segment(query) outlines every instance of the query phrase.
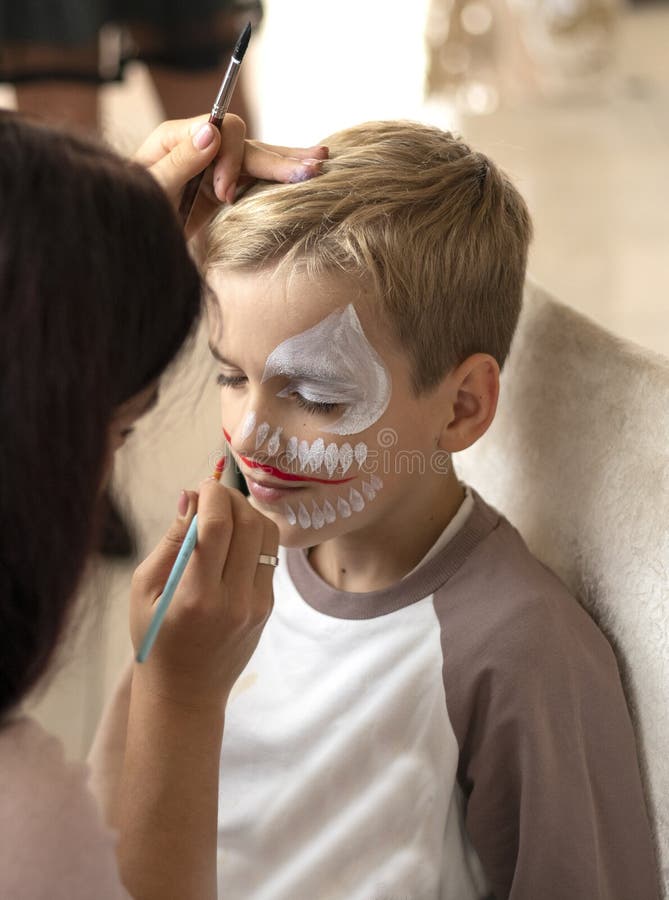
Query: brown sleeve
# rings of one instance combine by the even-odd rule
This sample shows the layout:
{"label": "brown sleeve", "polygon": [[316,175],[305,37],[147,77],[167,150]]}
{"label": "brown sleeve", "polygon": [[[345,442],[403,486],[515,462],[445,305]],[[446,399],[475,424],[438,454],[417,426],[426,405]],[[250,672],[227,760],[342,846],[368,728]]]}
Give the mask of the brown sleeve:
{"label": "brown sleeve", "polygon": [[[654,852],[641,784],[633,734],[614,656],[605,638],[560,582],[531,557],[518,537],[509,542],[494,534],[467,567],[476,573],[470,578],[463,569],[434,599],[441,625],[446,703],[460,749],[458,778],[465,797],[465,827],[497,900],[655,900],[659,897]],[[504,565],[498,564],[499,550],[504,550]]]}

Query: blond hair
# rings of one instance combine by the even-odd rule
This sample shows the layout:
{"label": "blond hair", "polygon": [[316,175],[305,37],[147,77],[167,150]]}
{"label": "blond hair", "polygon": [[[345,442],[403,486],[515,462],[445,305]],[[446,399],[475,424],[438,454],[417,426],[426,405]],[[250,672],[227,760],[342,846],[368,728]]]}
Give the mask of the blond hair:
{"label": "blond hair", "polygon": [[531,224],[526,204],[509,180],[486,156],[474,151],[451,134],[434,127],[408,122],[372,122],[341,131],[326,139],[331,154],[318,178],[292,185],[261,185],[218,215],[210,227],[206,243],[207,266],[251,270],[277,264],[304,268],[314,276],[337,272],[370,279],[394,338],[409,355],[415,390],[428,390],[471,353],[486,352],[504,364],[520,311]]}

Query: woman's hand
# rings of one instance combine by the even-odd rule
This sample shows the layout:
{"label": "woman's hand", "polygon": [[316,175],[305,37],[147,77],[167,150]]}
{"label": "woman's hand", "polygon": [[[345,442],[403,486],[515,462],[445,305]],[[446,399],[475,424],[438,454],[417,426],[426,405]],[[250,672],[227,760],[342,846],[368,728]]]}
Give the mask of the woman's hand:
{"label": "woman's hand", "polygon": [[167,121],[158,126],[136,153],[135,160],[148,168],[164,188],[174,205],[178,206],[182,191],[188,180],[208,167],[189,224],[187,238],[193,237],[201,227],[209,221],[220,202],[233,203],[237,186],[251,179],[261,179],[286,183],[306,180],[320,173],[322,160],[328,157],[327,147],[292,148],[269,145],[256,141],[245,140],[245,123],[238,117],[228,113],[223,120],[220,135],[216,128],[208,123],[208,116],[204,115],[190,119]]}
{"label": "woman's hand", "polygon": [[274,524],[251,508],[243,495],[210,479],[201,484],[199,495],[189,491],[187,513],[179,516],[156,549],[134,573],[131,594],[131,633],[135,649],[140,645],[195,511],[198,515],[198,541],[146,662],[134,664],[118,801],[112,804],[112,816],[118,819],[119,835],[117,850],[121,875],[130,895],[148,900],[178,897],[182,900],[213,900],[216,896],[216,850],[219,762],[226,702],[231,688],[253,652],[272,607],[272,567],[259,564],[259,554],[277,554],[278,530]]}
{"label": "woman's hand", "polygon": [[198,542],[172,600],[155,643],[146,661],[135,666],[133,689],[140,687],[167,704],[176,704],[193,710],[222,709],[233,685],[254,651],[272,607],[272,585],[273,567],[258,563],[259,554],[277,554],[278,530],[272,522],[253,509],[242,495],[210,478],[201,484],[199,495],[191,491],[181,496],[189,502],[185,515],[178,517],[153,553],[139,566],[133,577],[131,595],[131,636],[136,650],[140,645],[194,514],[198,512]]}

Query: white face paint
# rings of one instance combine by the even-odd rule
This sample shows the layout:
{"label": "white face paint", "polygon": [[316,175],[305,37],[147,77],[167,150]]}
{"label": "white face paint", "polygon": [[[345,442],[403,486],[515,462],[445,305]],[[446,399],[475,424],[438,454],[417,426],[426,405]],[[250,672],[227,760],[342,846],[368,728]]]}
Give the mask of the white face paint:
{"label": "white face paint", "polygon": [[310,443],[295,436],[284,437],[282,428],[263,421],[256,425],[257,417],[255,411],[249,411],[241,428],[245,438],[250,438],[255,447],[256,455],[263,454],[282,467],[303,472],[307,475],[317,475],[325,468],[329,477],[345,476],[353,465],[353,473],[360,474],[362,481],[359,490],[348,484],[333,485],[337,490],[336,495],[323,501],[312,500],[309,507],[301,502],[296,505],[284,504],[283,513],[289,525],[318,530],[335,522],[337,518],[348,519],[355,513],[363,511],[366,505],[373,501],[383,486],[383,481],[374,473],[365,475],[363,469],[369,452],[366,443],[358,442],[353,448],[348,441],[339,446],[335,442],[325,443],[321,437]]}
{"label": "white face paint", "polygon": [[244,440],[249,437],[256,427],[256,415],[255,411],[249,411],[246,416],[243,423],[241,433],[241,439]]}
{"label": "white face paint", "polygon": [[281,375],[290,379],[289,384],[276,396],[287,397],[298,392],[304,399],[318,403],[339,403],[347,408],[335,422],[320,430],[336,434],[356,434],[368,428],[382,416],[388,405],[391,393],[391,381],[389,373],[380,357],[367,340],[353,305],[349,304],[342,310],[337,310],[311,328],[284,341],[275,348],[266,361],[262,381]]}
{"label": "white face paint", "polygon": [[[348,436],[366,430],[384,414],[390,400],[391,380],[385,365],[365,336],[353,305],[336,311],[311,328],[282,342],[266,360],[262,382],[279,375],[288,378],[290,382],[276,396],[288,397],[298,392],[307,401],[340,404],[346,408],[338,420],[320,430]],[[242,425],[242,440],[251,439],[256,454],[272,458],[280,467],[315,475],[325,470],[329,478],[344,477],[349,471],[362,473],[368,454],[368,445],[362,441],[352,444],[346,441],[340,445],[319,438],[312,442],[284,434],[282,428],[258,419],[255,411],[249,411]],[[341,483],[332,499],[284,505],[283,513],[289,525],[317,530],[363,511],[376,497],[384,484],[375,474],[363,479],[358,489]]]}
{"label": "white face paint", "polygon": [[329,500],[321,501],[320,505],[312,499],[310,511],[302,502],[295,508],[288,503],[284,504],[283,513],[289,525],[293,526],[298,525],[304,530],[311,528],[319,531],[324,525],[334,523],[338,517],[343,519],[348,518],[355,512],[362,512],[367,504],[373,501],[383,486],[383,481],[373,473],[367,481],[362,481],[362,494],[353,487],[340,486],[342,493],[333,499],[335,504]]}
{"label": "white face paint", "polygon": [[[368,454],[368,445],[360,441],[353,447],[346,441],[340,446],[331,441],[327,446],[321,437],[311,443],[294,435],[286,440],[285,447],[281,449],[283,428],[279,426],[274,428],[267,422],[262,422],[255,428],[255,453],[266,458],[277,457],[277,462],[290,470],[316,474],[325,468],[329,478],[338,473],[338,466],[342,476],[346,474],[355,460],[358,471],[364,467]],[[256,421],[256,413],[252,411],[247,414],[242,430],[243,439],[251,437],[254,431],[252,427]]]}

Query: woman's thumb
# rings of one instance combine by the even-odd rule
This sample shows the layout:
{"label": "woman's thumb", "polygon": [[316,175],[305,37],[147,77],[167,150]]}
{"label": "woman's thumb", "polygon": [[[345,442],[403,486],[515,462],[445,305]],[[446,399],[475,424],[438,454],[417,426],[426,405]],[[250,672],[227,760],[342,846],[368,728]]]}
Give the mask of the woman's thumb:
{"label": "woman's thumb", "polygon": [[198,496],[197,492],[183,490],[179,497],[176,517],[158,544],[152,552],[141,564],[136,570],[133,579],[133,584],[145,594],[149,594],[155,599],[162,592],[182,545],[197,509],[198,501]]}
{"label": "woman's thumb", "polygon": [[152,166],[152,172],[169,196],[176,200],[189,179],[203,171],[214,159],[220,146],[221,136],[219,130],[208,122],[193,124],[191,135],[183,139],[167,154]]}

